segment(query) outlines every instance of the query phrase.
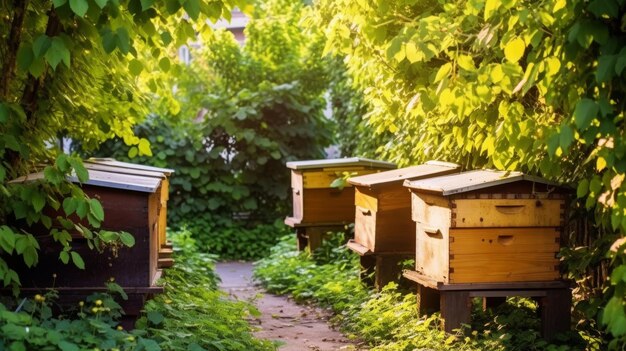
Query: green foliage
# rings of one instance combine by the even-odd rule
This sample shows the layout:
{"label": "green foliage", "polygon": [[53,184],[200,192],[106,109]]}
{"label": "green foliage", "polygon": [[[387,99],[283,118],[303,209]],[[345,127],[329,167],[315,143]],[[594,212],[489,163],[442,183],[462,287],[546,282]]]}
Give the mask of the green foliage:
{"label": "green foliage", "polygon": [[184,231],[172,234],[176,255],[176,265],[169,269],[163,283],[166,287],[166,292],[148,303],[145,308],[146,314],[137,322],[137,328],[127,333],[117,324],[123,313],[116,299],[128,299],[120,286],[114,283],[107,283],[108,292],[94,294],[72,308],[67,308],[59,315],[53,315],[53,307],[57,310],[56,302],[58,295],[56,291],[50,291],[43,296],[37,295],[20,303],[17,312],[12,312],[0,303],[0,348],[10,350],[84,350],[88,349],[115,350],[177,351],[182,350],[275,350],[275,345],[268,341],[255,339],[245,317],[259,313],[250,304],[231,300],[222,292],[217,290],[218,278],[214,271],[214,257],[199,251],[189,232]]}
{"label": "green foliage", "polygon": [[[80,160],[63,154],[61,150],[62,138],[71,138],[80,142],[85,149],[92,149],[105,140],[115,136],[122,138],[127,145],[135,145],[141,155],[150,155],[149,141],[134,136],[131,127],[146,115],[149,101],[147,91],[168,97],[172,91],[158,79],[165,67],[162,63],[174,54],[177,47],[196,37],[196,32],[212,31],[205,21],[227,17],[234,6],[245,8],[247,1],[227,0],[203,4],[195,0],[159,2],[151,1],[56,0],[15,2],[2,1],[3,19],[0,23],[0,178],[0,225],[3,235],[2,253],[21,255],[28,266],[37,265],[39,247],[37,239],[31,232],[34,226],[45,227],[51,236],[64,246],[58,257],[65,263],[71,262],[80,268],[85,268],[81,256],[72,250],[70,232],[78,232],[86,239],[91,247],[100,249],[104,245],[133,245],[134,239],[125,233],[114,234],[97,230],[105,216],[98,200],[87,198],[80,188],[67,181],[68,176],[85,183],[88,175]],[[15,290],[19,284],[19,276],[0,258],[0,276],[5,286],[11,284]],[[33,172],[40,172],[43,176],[38,181],[26,183],[8,183],[12,179]],[[42,211],[45,206],[60,212],[61,204],[65,212],[53,219]],[[66,218],[73,214],[90,226],[74,224]],[[133,68],[139,65],[144,69],[143,73]]]}
{"label": "green foliage", "polygon": [[[139,330],[128,332],[117,326],[117,322],[123,313],[120,306],[113,297],[118,295],[121,290],[119,286],[113,283],[108,283],[109,289],[108,293],[100,293],[92,295],[75,307],[58,316],[53,316],[52,307],[56,302],[57,296],[57,291],[51,291],[43,295],[37,295],[32,299],[25,299],[18,307],[19,311],[15,312],[9,311],[5,305],[0,304],[0,348],[10,350],[58,350],[69,351],[100,348],[104,349],[135,350],[139,349],[152,350],[160,350],[155,341],[145,337],[145,331]],[[121,297],[126,298],[122,291]]]}
{"label": "green foliage", "polygon": [[418,317],[416,309],[416,295],[400,290],[397,284],[391,283],[378,292],[370,291],[360,283],[358,257],[343,245],[343,234],[336,234],[312,255],[296,251],[294,236],[284,237],[278,245],[273,248],[270,256],[256,263],[255,276],[268,291],[279,294],[290,294],[297,302],[314,301],[323,306],[331,307],[336,314],[332,320],[351,336],[369,343],[373,350],[411,350],[418,349],[441,350],[562,350],[601,350],[601,341],[585,332],[565,334],[559,339],[560,345],[550,344],[540,338],[538,330],[539,321],[536,315],[536,304],[526,299],[511,299],[496,311],[482,312],[481,301],[475,300],[472,325],[453,335],[446,335],[439,327],[439,314],[428,317]]}
{"label": "green foliage", "polygon": [[224,293],[216,289],[218,279],[214,272],[214,257],[199,251],[190,232],[184,231],[174,234],[173,239],[176,250],[176,264],[168,270],[163,282],[166,287],[166,292],[149,301],[145,307],[146,316],[139,321],[138,326],[146,328],[147,334],[156,341],[162,350],[210,350],[275,350],[275,345],[266,340],[255,339],[251,334],[252,330],[246,319],[259,313],[253,306],[245,302],[232,300]]}
{"label": "green foliage", "polygon": [[[625,144],[623,135],[626,46],[622,14],[626,8],[624,1],[608,0],[583,1],[547,0],[538,2],[481,0],[437,1],[433,0],[376,2],[340,0],[319,0],[309,20],[318,28],[324,28],[327,39],[325,50],[345,58],[351,78],[367,104],[367,130],[381,136],[391,135],[390,141],[375,149],[378,156],[405,165],[436,159],[457,162],[468,168],[486,167],[507,170],[518,170],[576,184],[580,206],[595,213],[598,226],[623,236],[626,231],[626,185],[623,181],[626,170]],[[616,339],[611,348],[626,343],[624,281],[608,281],[604,289],[604,302],[612,301],[608,315],[596,309],[595,318],[603,323]],[[620,269],[625,262],[621,250],[601,253],[611,259],[612,269]],[[598,262],[592,256],[587,262]]]}
{"label": "green foliage", "polygon": [[187,224],[212,251],[229,258],[259,258],[275,240],[273,227],[267,225],[290,210],[290,174],[284,165],[288,161],[323,157],[323,147],[329,145],[331,126],[323,113],[325,106],[324,96],[330,79],[326,60],[321,59],[321,37],[315,33],[306,34],[300,22],[304,6],[299,0],[260,2],[246,28],[246,44],[242,47],[229,32],[216,32],[203,38],[203,48],[191,51],[195,61],[169,77],[168,84],[176,87],[174,108],[168,97],[155,102],[154,109],[158,114],[136,128],[136,136],[149,141],[153,157],[141,156],[141,145],[125,147],[121,138],[105,143],[95,155],[127,160],[132,158],[138,162],[176,169],[171,184],[171,194],[168,206],[169,224],[179,228]]}

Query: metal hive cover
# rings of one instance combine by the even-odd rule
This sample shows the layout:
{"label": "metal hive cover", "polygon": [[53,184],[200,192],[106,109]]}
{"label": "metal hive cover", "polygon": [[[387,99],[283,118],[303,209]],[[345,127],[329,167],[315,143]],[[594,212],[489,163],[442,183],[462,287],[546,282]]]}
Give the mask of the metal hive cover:
{"label": "metal hive cover", "polygon": [[291,169],[298,170],[311,169],[315,169],[331,167],[365,166],[381,168],[394,169],[398,166],[394,163],[357,157],[353,157],[351,158],[325,159],[296,161],[287,162],[286,166]]}
{"label": "metal hive cover", "polygon": [[436,161],[429,161],[423,164],[394,170],[348,178],[348,182],[354,185],[365,186],[371,186],[408,180],[413,180],[426,177],[431,177],[438,174],[448,174],[455,170],[459,170],[460,166],[458,164]]}
{"label": "metal hive cover", "polygon": [[120,168],[131,169],[158,172],[162,173],[169,176],[176,171],[174,169],[162,168],[144,165],[126,162],[117,161],[113,158],[91,158],[83,162],[88,163],[106,165]]}
{"label": "metal hive cover", "polygon": [[[161,182],[161,179],[157,177],[142,176],[125,174],[102,171],[92,169],[88,169],[89,176],[89,180],[83,184],[107,188],[121,189],[140,192],[153,193],[157,190]],[[21,177],[11,181],[10,183],[17,183],[26,182],[44,179],[44,175],[43,172],[38,172]],[[77,176],[68,176],[67,179],[74,183],[79,183]]]}
{"label": "metal hive cover", "polygon": [[462,193],[523,180],[528,181],[555,186],[560,186],[558,184],[539,177],[527,175],[520,172],[511,172],[491,170],[476,170],[456,174],[420,180],[410,181],[405,181],[404,186],[413,189],[439,193],[445,196],[455,194]]}

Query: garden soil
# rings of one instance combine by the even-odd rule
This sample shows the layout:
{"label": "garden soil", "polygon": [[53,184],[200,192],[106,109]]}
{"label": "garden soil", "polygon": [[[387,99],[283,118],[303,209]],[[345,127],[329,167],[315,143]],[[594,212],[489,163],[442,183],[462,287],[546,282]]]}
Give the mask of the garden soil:
{"label": "garden soil", "polygon": [[276,340],[282,343],[278,351],[326,351],[349,350],[366,350],[350,341],[341,333],[332,329],[327,323],[330,313],[322,309],[311,306],[297,304],[292,300],[284,296],[278,296],[270,294],[254,284],[252,276],[253,267],[251,263],[245,262],[223,262],[217,264],[216,271],[221,279],[220,288],[229,294],[234,299],[250,301],[257,307],[261,314],[257,319],[253,317],[249,322],[258,328],[254,336],[264,339]]}

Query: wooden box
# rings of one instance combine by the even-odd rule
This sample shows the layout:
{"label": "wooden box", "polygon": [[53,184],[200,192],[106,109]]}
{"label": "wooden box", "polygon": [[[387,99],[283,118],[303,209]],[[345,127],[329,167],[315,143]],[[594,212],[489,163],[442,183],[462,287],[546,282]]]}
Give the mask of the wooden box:
{"label": "wooden box", "polygon": [[404,182],[412,194],[412,218],[416,223],[416,271],[425,285],[432,288],[441,288],[442,284],[519,282],[549,281],[559,279],[559,261],[556,256],[559,250],[567,195],[565,190],[546,180],[516,172],[509,173],[487,170],[480,170],[422,180]]}
{"label": "wooden box", "polygon": [[411,218],[411,194],[403,185],[404,180],[415,180],[454,173],[459,171],[459,166],[455,164],[435,161],[430,161],[421,165],[350,178],[349,183],[353,185],[355,190],[354,204],[356,208],[355,213],[355,237],[353,246],[360,245],[364,247],[368,253],[414,253],[415,245],[415,224]]}
{"label": "wooden box", "polygon": [[[90,291],[101,291],[104,284],[112,278],[128,292],[142,294],[159,292],[163,289],[154,284],[160,275],[158,268],[159,238],[159,226],[161,206],[163,175],[157,176],[157,172],[136,170],[114,166],[100,167],[88,162],[84,163],[89,173],[89,180],[80,186],[89,197],[98,199],[103,207],[105,216],[100,229],[112,231],[126,231],[135,237],[135,244],[132,248],[122,247],[115,251],[106,250],[102,253],[90,249],[85,240],[77,233],[72,233],[71,248],[81,255],[85,263],[85,270],[79,269],[72,264],[63,264],[57,257],[63,246],[51,239],[46,228],[32,228],[32,233],[37,236],[41,247],[38,265],[30,269],[16,261],[23,287],[42,289],[53,287],[69,294],[86,293]],[[43,173],[35,173],[17,180],[17,182],[31,181],[43,178]],[[53,218],[64,214],[45,207],[44,211]],[[78,182],[76,178],[70,177],[70,181]]]}
{"label": "wooden box", "polygon": [[158,244],[159,260],[158,264],[159,268],[166,268],[173,265],[173,260],[172,256],[173,252],[171,244],[167,239],[166,228],[167,230],[167,202],[169,199],[169,178],[175,170],[117,161],[111,158],[91,158],[83,162],[87,169],[106,171],[116,173],[158,178],[162,180],[157,191],[158,195],[158,219],[156,232],[158,233]]}
{"label": "wooden box", "polygon": [[343,172],[348,172],[357,175],[369,174],[396,168],[396,165],[392,163],[361,158],[345,158],[343,159],[331,159],[288,162],[287,167],[291,169],[291,183],[293,199],[293,216],[285,218],[285,223],[292,227],[316,226],[345,224],[354,222],[354,188],[349,183],[342,189],[330,187],[332,182],[343,176]]}

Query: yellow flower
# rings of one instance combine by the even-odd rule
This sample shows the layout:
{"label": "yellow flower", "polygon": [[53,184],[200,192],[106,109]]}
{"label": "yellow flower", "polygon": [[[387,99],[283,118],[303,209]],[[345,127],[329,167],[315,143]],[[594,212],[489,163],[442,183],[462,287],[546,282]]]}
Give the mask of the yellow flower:
{"label": "yellow flower", "polygon": [[84,305],[84,301],[80,301],[79,304],[80,307],[83,307]]}
{"label": "yellow flower", "polygon": [[94,306],[91,310],[93,314],[94,312],[94,314],[98,313],[99,309],[95,307]]}
{"label": "yellow flower", "polygon": [[120,324],[118,327],[117,325],[117,330],[122,331],[123,329],[123,328]]}
{"label": "yellow flower", "polygon": [[102,300],[97,300],[96,299],[95,304],[98,306],[102,305]]}
{"label": "yellow flower", "polygon": [[36,302],[44,302],[46,298],[41,295],[40,294],[36,294],[34,298]]}

